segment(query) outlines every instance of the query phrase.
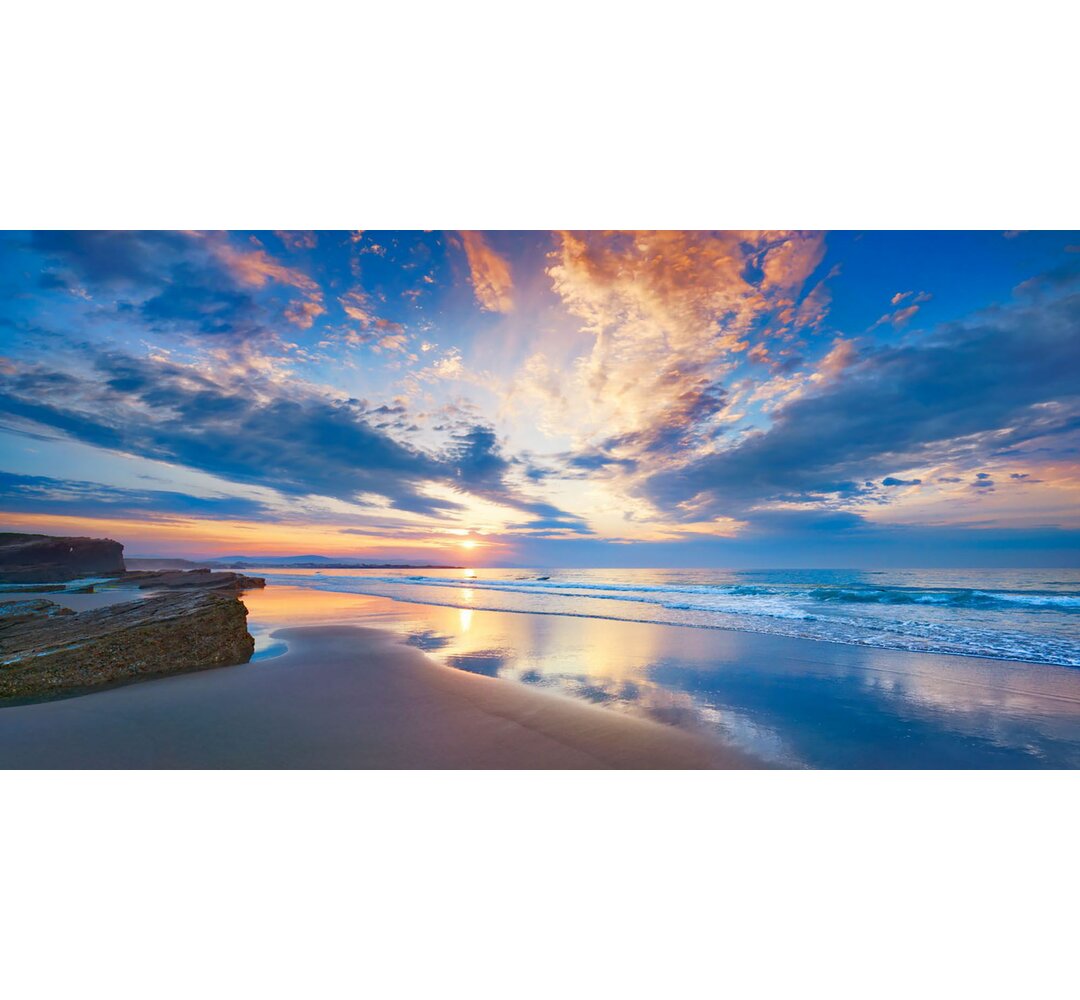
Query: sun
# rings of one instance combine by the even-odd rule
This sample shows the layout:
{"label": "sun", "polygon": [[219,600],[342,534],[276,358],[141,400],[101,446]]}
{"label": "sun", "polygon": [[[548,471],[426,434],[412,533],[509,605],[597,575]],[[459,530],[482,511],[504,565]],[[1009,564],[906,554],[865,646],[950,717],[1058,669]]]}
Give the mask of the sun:
{"label": "sun", "polygon": [[478,544],[476,540],[470,539],[466,539],[458,543],[462,548],[467,550],[471,550],[476,548]]}

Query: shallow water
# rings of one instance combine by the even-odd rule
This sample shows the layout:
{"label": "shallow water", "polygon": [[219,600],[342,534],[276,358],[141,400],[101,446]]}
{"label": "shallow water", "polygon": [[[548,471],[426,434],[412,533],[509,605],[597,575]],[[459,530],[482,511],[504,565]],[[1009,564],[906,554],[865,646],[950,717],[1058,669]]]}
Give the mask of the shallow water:
{"label": "shallow water", "polygon": [[269,569],[263,572],[272,583],[389,597],[402,601],[478,609],[520,611],[766,633],[876,647],[993,658],[1080,667],[1080,570],[929,570],[857,571],[829,570],[737,571],[697,570],[426,570],[422,571],[292,570]]}
{"label": "shallow water", "polygon": [[770,763],[788,767],[879,768],[1080,768],[1080,671],[1073,667],[893,650],[863,644],[816,641],[784,635],[646,623],[575,615],[506,613],[461,606],[418,604],[324,589],[325,579],[313,587],[273,586],[244,595],[261,656],[275,653],[272,631],[286,624],[354,623],[390,628],[446,666],[539,687],[604,706],[607,710],[637,714],[710,735]]}

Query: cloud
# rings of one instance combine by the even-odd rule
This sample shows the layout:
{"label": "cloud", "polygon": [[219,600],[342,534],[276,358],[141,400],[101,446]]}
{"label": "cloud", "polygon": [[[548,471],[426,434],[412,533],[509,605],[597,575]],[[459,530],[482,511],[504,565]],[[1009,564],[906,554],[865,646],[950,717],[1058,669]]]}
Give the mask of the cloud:
{"label": "cloud", "polygon": [[407,347],[408,337],[402,324],[377,316],[369,295],[361,289],[353,289],[340,296],[338,301],[346,315],[361,324],[362,332],[348,331],[345,336],[345,342],[354,345],[370,344],[377,353],[383,351],[405,351]]}
{"label": "cloud", "polygon": [[459,235],[466,254],[476,300],[485,311],[508,313],[514,308],[512,275],[508,261],[491,248],[481,233],[474,231],[462,231]]}
{"label": "cloud", "polygon": [[815,484],[826,481],[875,479],[887,467],[910,467],[1004,453],[1030,440],[1072,432],[1080,425],[1080,390],[1074,374],[1080,369],[1080,296],[1074,294],[1037,303],[990,310],[965,323],[952,324],[903,345],[864,350],[839,379],[797,398],[774,413],[771,427],[748,435],[732,447],[697,457],[677,467],[657,472],[644,487],[649,500],[688,519],[722,515],[742,517],[793,497],[813,504]]}
{"label": "cloud", "polygon": [[275,234],[287,248],[292,250],[309,249],[315,249],[318,244],[317,234],[312,231],[275,231]]}
{"label": "cloud", "polygon": [[[13,340],[0,384],[7,426],[213,473],[249,497],[280,490],[270,501],[337,510],[340,501],[419,512],[492,533],[498,523],[536,539],[598,532],[620,540],[672,538],[750,523],[754,531],[859,532],[872,520],[1056,517],[1075,489],[1073,468],[1080,435],[1075,257],[1018,288],[1016,303],[937,329],[925,322],[919,265],[895,258],[836,313],[830,299],[847,292],[818,232],[567,233],[521,238],[511,264],[491,246],[515,246],[512,237],[366,234],[359,242],[298,234],[136,233],[37,233],[3,240],[7,301],[0,334]],[[90,503],[88,489],[34,461],[33,470],[58,479],[11,489],[53,505]],[[469,289],[448,290],[440,276],[467,263],[477,303],[512,319],[477,323]],[[876,335],[856,313],[869,301],[887,311]],[[382,407],[349,397],[364,391],[405,399]],[[101,493],[102,502],[122,507],[139,497]],[[166,512],[187,502],[163,495],[153,502]],[[401,300],[438,274],[418,303]],[[546,251],[543,274],[524,271]],[[963,302],[952,289],[949,310]]]}
{"label": "cloud", "polygon": [[374,324],[376,317],[368,296],[363,290],[354,289],[339,298],[339,302],[348,317],[361,323],[365,328]]}
{"label": "cloud", "polygon": [[476,425],[453,435],[453,443],[447,459],[453,467],[458,478],[474,486],[480,483],[501,483],[503,476],[509,467],[509,462],[502,454],[493,428],[482,425]]}
{"label": "cloud", "polygon": [[326,312],[323,302],[323,295],[318,283],[299,269],[285,265],[271,257],[265,249],[243,250],[236,247],[226,238],[213,233],[206,237],[212,252],[242,285],[261,288],[271,281],[296,288],[305,293],[305,298],[292,303],[285,309],[285,319],[302,329],[310,329],[315,319]]}
{"label": "cloud", "polygon": [[224,233],[143,232],[131,231],[103,232],[58,231],[33,233],[29,247],[53,263],[61,273],[46,272],[50,280],[87,287],[89,294],[109,293],[116,315],[142,321],[151,330],[200,334],[240,341],[275,336],[266,323],[266,311],[254,294],[273,283],[299,289],[304,297],[288,305],[284,317],[305,330],[324,312],[319,284],[303,272],[274,260],[265,250],[235,247]]}
{"label": "cloud", "polygon": [[508,530],[530,533],[538,533],[546,537],[554,537],[556,533],[563,534],[588,535],[593,533],[580,519],[572,518],[546,517],[538,517],[530,521],[510,524],[507,526]]}
{"label": "cloud", "polygon": [[839,337],[834,340],[828,353],[819,361],[809,379],[810,382],[817,383],[831,380],[842,374],[856,358],[856,343]]}
{"label": "cloud", "polygon": [[302,329],[310,329],[317,317],[325,314],[326,310],[320,298],[303,300],[292,303],[286,308],[285,315],[288,320]]}
{"label": "cloud", "polygon": [[882,316],[877,320],[872,329],[883,325],[891,325],[895,328],[899,329],[905,325],[919,312],[919,305],[912,304],[895,310]]}
{"label": "cloud", "polygon": [[598,449],[593,449],[580,453],[570,453],[560,456],[563,463],[571,469],[579,469],[591,473],[595,473],[611,467],[620,467],[626,469],[634,469],[637,465],[636,460],[627,458],[619,458]]}
{"label": "cloud", "polygon": [[372,325],[376,328],[358,332],[350,330],[344,334],[344,342],[354,346],[369,345],[375,353],[390,352],[403,352],[407,350],[408,337],[402,331],[400,325],[380,320]]}
{"label": "cloud", "polygon": [[30,247],[69,270],[81,281],[113,288],[158,284],[163,268],[169,262],[183,256],[189,250],[190,240],[183,234],[169,231],[155,232],[107,231],[35,231],[30,238]]}
{"label": "cloud", "polygon": [[761,233],[769,246],[761,256],[762,287],[792,290],[800,288],[822,261],[824,254],[824,241],[819,234],[787,234]]}
{"label": "cloud", "polygon": [[583,521],[553,505],[527,497],[508,481],[513,464],[502,452],[493,428],[473,420],[451,426],[449,447],[441,451],[420,450],[392,436],[408,422],[404,405],[373,407],[361,400],[330,397],[302,383],[273,381],[246,371],[233,378],[164,360],[139,358],[117,351],[100,351],[87,347],[82,352],[84,371],[53,371],[37,366],[0,374],[0,415],[100,448],[195,469],[234,483],[264,487],[290,497],[320,496],[367,506],[379,497],[398,510],[438,517],[463,509],[452,493],[467,494],[534,516],[559,519],[568,530],[588,530]]}
{"label": "cloud", "polygon": [[823,323],[827,316],[831,305],[832,297],[825,280],[821,280],[807,295],[800,304],[796,316],[796,326],[805,329],[817,330]]}
{"label": "cloud", "polygon": [[440,380],[452,381],[457,380],[466,380],[470,379],[470,373],[463,360],[459,349],[455,347],[447,350],[442,356],[426,367],[416,373],[417,378],[426,382],[434,382]]}
{"label": "cloud", "polygon": [[247,250],[237,248],[223,234],[198,234],[201,238],[205,238],[211,251],[229,270],[241,284],[257,288],[261,288],[271,281],[294,287],[306,292],[318,292],[318,284],[301,270],[281,263],[270,256],[265,249]]}
{"label": "cloud", "polygon": [[707,441],[728,401],[724,382],[745,355],[773,363],[764,340],[782,341],[800,324],[816,327],[825,316],[829,296],[820,282],[804,300],[801,288],[821,261],[825,246],[821,233],[662,232],[569,233],[560,233],[547,273],[566,311],[580,322],[591,347],[574,362],[569,375],[540,351],[526,360],[513,393],[542,407],[545,428],[570,434],[580,447],[619,441],[625,452],[617,457],[632,458],[641,450],[659,455],[671,446],[692,447]]}
{"label": "cloud", "polygon": [[584,519],[549,503],[529,498],[507,485],[508,474],[517,462],[505,456],[494,430],[484,424],[472,424],[455,431],[451,436],[451,445],[444,459],[463,488],[475,495],[534,516],[530,521],[509,525],[509,530],[532,532],[542,529],[574,534],[593,534]]}
{"label": "cloud", "polygon": [[198,515],[223,518],[255,518],[268,515],[268,507],[256,500],[236,496],[204,497],[173,491],[127,489],[89,482],[37,476],[26,476],[0,471],[0,506],[4,511],[14,513],[47,513],[66,516],[87,517],[139,517],[145,519],[166,519],[170,517]]}
{"label": "cloud", "polygon": [[130,309],[153,330],[183,331],[240,339],[258,336],[263,333],[260,310],[254,298],[246,291],[238,288],[218,271],[198,264],[181,261],[171,266],[160,287],[137,307],[120,305],[121,315]]}
{"label": "cloud", "polygon": [[230,383],[183,365],[140,359],[114,352],[91,354],[92,371],[84,377],[36,371],[23,372],[0,381],[0,412],[54,429],[84,443],[198,469],[235,482],[267,486],[289,495],[317,494],[353,502],[363,493],[381,496],[400,509],[429,513],[454,507],[424,494],[424,481],[451,479],[450,470],[430,455],[400,443],[374,424],[374,416],[361,401],[330,398],[302,389],[249,380]]}
{"label": "cloud", "polygon": [[[871,329],[884,325],[890,325],[897,329],[902,328],[918,313],[921,305],[932,299],[932,294],[921,290],[912,300],[910,304],[894,310],[880,317]],[[914,294],[912,291],[894,293],[890,301],[893,306],[897,306]]]}

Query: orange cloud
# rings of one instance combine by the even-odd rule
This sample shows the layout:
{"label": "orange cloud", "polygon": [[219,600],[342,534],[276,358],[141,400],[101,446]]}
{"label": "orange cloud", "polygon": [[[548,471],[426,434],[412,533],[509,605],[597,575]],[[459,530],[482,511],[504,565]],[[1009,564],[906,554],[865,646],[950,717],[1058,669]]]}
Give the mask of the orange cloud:
{"label": "orange cloud", "polygon": [[347,315],[361,324],[365,332],[361,335],[351,330],[346,336],[346,342],[354,345],[369,344],[377,351],[405,351],[408,339],[403,325],[375,315],[371,308],[369,296],[361,290],[355,288],[339,298],[339,302]]}
{"label": "orange cloud", "polygon": [[871,329],[887,324],[889,324],[898,329],[911,320],[917,313],[920,307],[916,304],[912,304],[881,316],[875,323]]}
{"label": "orange cloud", "polygon": [[338,299],[347,316],[361,323],[365,328],[374,323],[376,318],[371,310],[368,298],[364,292],[354,289]]}
{"label": "orange cloud", "polygon": [[[387,351],[397,351],[402,352],[406,350],[407,346],[407,337],[402,333],[395,333],[391,332],[383,335],[376,340],[373,345],[376,352]],[[393,326],[399,326],[396,324],[390,324]]]}
{"label": "orange cloud", "polygon": [[254,287],[262,287],[271,280],[309,292],[319,291],[317,283],[298,269],[289,267],[275,260],[263,249],[248,251],[237,249],[226,241],[216,241],[213,245],[214,252],[230,271],[241,283]]}
{"label": "orange cloud", "polygon": [[821,325],[828,313],[831,303],[831,294],[823,279],[806,296],[800,304],[795,319],[796,325],[803,328],[816,329]]}
{"label": "orange cloud", "polygon": [[317,245],[317,237],[315,233],[311,231],[275,231],[275,235],[290,249],[314,249]]}
{"label": "orange cloud", "polygon": [[[309,329],[317,316],[324,314],[323,294],[318,284],[301,270],[287,266],[271,257],[258,241],[253,239],[260,249],[250,250],[240,249],[230,243],[227,235],[222,233],[193,231],[187,234],[194,238],[205,240],[210,250],[240,284],[262,289],[270,280],[305,292],[305,300],[291,303],[285,310],[286,320],[303,329]],[[314,242],[307,242],[308,236],[314,241],[314,234],[279,232],[278,236],[289,246],[313,246]]]}
{"label": "orange cloud", "polygon": [[[544,428],[569,434],[578,445],[662,433],[684,447],[667,451],[685,455],[686,436],[706,427],[724,408],[718,385],[751,347],[755,359],[768,360],[771,352],[751,340],[758,337],[763,316],[781,324],[794,322],[799,291],[825,254],[821,233],[645,231],[639,232],[561,233],[548,270],[554,289],[569,312],[583,321],[582,332],[593,337],[590,351],[577,359],[559,392],[552,393],[547,361],[538,355],[527,361],[515,389],[543,406]],[[828,308],[828,293],[820,285],[809,295],[801,319],[807,326],[821,322]],[[670,460],[656,449],[653,462]]]}
{"label": "orange cloud", "polygon": [[855,343],[838,337],[834,342],[830,350],[817,366],[816,372],[811,378],[817,380],[835,377],[840,374],[856,359]]}
{"label": "orange cloud", "polygon": [[319,316],[325,314],[326,310],[322,304],[321,295],[317,298],[296,301],[290,304],[285,311],[285,315],[288,320],[302,329],[310,329],[315,319]]}
{"label": "orange cloud", "polygon": [[819,232],[784,234],[763,233],[762,237],[766,240],[776,236],[784,236],[783,240],[766,251],[762,265],[763,287],[790,290],[799,289],[823,260],[825,249],[823,234]]}
{"label": "orange cloud", "polygon": [[[913,318],[919,310],[920,305],[932,299],[933,295],[925,291],[920,291],[912,300],[910,305],[895,310],[880,317],[871,329],[886,324],[890,324],[896,328],[900,328]],[[890,300],[891,304],[896,306],[914,294],[912,291],[894,293]]]}
{"label": "orange cloud", "polygon": [[483,309],[492,312],[509,313],[513,308],[513,284],[509,263],[488,244],[481,233],[474,231],[461,231],[460,235],[468,261],[475,297]]}

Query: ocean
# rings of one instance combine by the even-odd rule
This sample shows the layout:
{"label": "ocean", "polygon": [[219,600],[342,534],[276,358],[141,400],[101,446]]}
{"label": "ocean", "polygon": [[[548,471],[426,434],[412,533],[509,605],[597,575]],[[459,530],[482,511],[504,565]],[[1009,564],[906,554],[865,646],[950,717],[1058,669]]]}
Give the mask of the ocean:
{"label": "ocean", "polygon": [[1080,667],[1080,570],[776,570],[596,569],[356,570],[267,570],[263,571],[271,583],[390,598],[402,602],[470,609],[595,618],[778,635],[870,647]]}
{"label": "ocean", "polygon": [[1074,571],[604,570],[511,569],[363,571],[266,569],[269,587],[245,594],[259,661],[280,654],[287,645],[273,634],[284,625],[357,624],[389,629],[445,666],[528,686],[712,736],[773,766],[801,768],[1080,768],[1080,575]]}

